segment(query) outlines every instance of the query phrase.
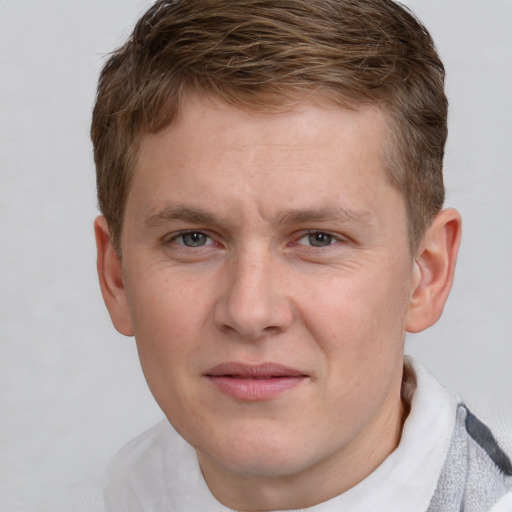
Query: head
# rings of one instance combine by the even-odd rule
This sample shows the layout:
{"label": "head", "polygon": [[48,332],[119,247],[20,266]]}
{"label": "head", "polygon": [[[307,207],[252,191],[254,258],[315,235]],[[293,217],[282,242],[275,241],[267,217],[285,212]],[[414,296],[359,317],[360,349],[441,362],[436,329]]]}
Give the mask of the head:
{"label": "head", "polygon": [[233,106],[258,112],[283,111],[319,92],[335,104],[345,107],[377,106],[386,114],[387,124],[386,172],[390,181],[401,193],[406,203],[410,244],[413,251],[435,215],[440,211],[444,200],[442,164],[447,131],[447,102],[444,92],[444,69],[428,32],[405,8],[390,0],[293,0],[192,2],[163,0],[158,2],[140,19],[128,41],[111,55],[101,74],[93,117],[92,130],[100,209],[107,219],[115,246],[120,253],[124,208],[134,170],[134,164],[141,139],[145,134],[156,133],[176,121],[186,96],[195,93],[216,97]]}
{"label": "head", "polygon": [[229,507],[242,510],[298,509],[323,501],[359,483],[397,446],[404,414],[401,396],[404,332],[423,330],[438,319],[451,286],[461,221],[455,211],[442,210],[443,192],[441,165],[446,131],[446,101],[443,91],[443,69],[427,33],[409,13],[389,0],[301,0],[207,1],[157,2],[138,23],[130,40],[110,58],[102,72],[92,128],[102,214],[96,223],[100,283],[113,323],[121,333],[135,336],[144,373],[155,398],[175,428],[196,448],[203,473],[212,492]]}

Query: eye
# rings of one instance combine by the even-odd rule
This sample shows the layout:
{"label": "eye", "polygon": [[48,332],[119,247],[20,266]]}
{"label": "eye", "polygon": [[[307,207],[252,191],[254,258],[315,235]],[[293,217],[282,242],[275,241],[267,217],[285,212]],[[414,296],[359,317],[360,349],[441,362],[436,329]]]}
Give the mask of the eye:
{"label": "eye", "polygon": [[307,234],[300,238],[297,243],[304,245],[309,245],[315,247],[325,247],[333,244],[339,241],[336,237],[328,233],[319,231],[315,231]]}
{"label": "eye", "polygon": [[171,239],[171,241],[179,245],[187,247],[200,247],[206,245],[210,245],[214,242],[205,233],[198,231],[191,231],[187,232],[184,232]]}

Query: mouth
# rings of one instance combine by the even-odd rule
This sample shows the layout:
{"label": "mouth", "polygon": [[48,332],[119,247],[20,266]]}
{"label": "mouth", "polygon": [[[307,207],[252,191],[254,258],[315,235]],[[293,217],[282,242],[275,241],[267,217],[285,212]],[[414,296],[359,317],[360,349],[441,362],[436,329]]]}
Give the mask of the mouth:
{"label": "mouth", "polygon": [[278,364],[268,363],[257,365],[250,365],[232,362],[220,364],[208,371],[205,375],[218,390],[238,400],[253,401],[269,400],[299,385],[310,377],[296,369]]}

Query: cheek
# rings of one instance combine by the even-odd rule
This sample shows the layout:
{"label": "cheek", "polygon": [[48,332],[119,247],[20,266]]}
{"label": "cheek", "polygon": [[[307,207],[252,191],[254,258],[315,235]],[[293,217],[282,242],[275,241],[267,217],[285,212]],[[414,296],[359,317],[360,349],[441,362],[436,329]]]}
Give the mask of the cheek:
{"label": "cheek", "polygon": [[[157,266],[153,269],[146,269],[127,278],[126,282],[127,296],[136,334],[152,333],[151,337],[157,340],[162,338],[171,340],[176,337],[186,336],[186,332],[200,324],[200,313],[206,300],[207,291],[202,286],[200,280],[189,278],[185,278],[172,269],[161,269]],[[141,263],[140,268],[144,268]]]}
{"label": "cheek", "polygon": [[150,273],[146,272],[143,280],[135,278],[136,286],[131,286],[128,281],[127,292],[137,346],[142,367],[151,388],[164,386],[169,387],[164,381],[180,379],[180,372],[190,370],[190,357],[197,348],[197,340],[202,338],[200,333],[208,314],[205,300],[195,284],[168,279],[162,272],[154,280]]}
{"label": "cheek", "polygon": [[198,372],[194,362],[199,348],[198,341],[204,339],[201,335],[201,320],[197,301],[188,301],[188,294],[178,294],[166,286],[152,286],[149,281],[144,291],[140,289],[136,297],[132,297],[130,303],[135,318],[134,325],[135,338],[141,366],[148,385],[157,403],[176,428],[180,431],[183,426],[180,419],[195,415],[190,405],[198,402],[196,386],[190,385],[195,382],[193,377]]}
{"label": "cheek", "polygon": [[403,272],[390,268],[390,278],[384,273],[359,273],[353,276],[344,276],[339,279],[322,283],[318,281],[311,284],[303,295],[305,299],[299,307],[302,319],[306,327],[326,353],[328,362],[339,360],[332,357],[332,353],[343,351],[347,364],[355,364],[374,359],[378,353],[384,356],[386,352],[394,353],[402,348],[405,318],[407,313],[408,297],[407,280]]}

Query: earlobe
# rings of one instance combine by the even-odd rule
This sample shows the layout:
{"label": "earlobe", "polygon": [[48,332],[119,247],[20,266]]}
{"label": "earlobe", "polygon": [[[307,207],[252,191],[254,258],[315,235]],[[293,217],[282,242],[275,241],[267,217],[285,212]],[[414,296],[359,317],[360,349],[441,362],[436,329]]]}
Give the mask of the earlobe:
{"label": "earlobe", "polygon": [[405,330],[412,333],[421,331],[433,325],[440,317],[449,294],[453,281],[457,257],[461,236],[461,216],[455,209],[447,209],[440,212],[434,219],[433,223],[427,231],[420,245],[414,265],[413,285],[406,322]]}
{"label": "earlobe", "polygon": [[111,241],[110,232],[106,219],[102,216],[96,218],[94,225],[97,250],[97,269],[100,287],[103,298],[110,315],[112,322],[117,330],[122,334],[128,336],[133,336],[133,329],[126,296],[126,292],[123,281],[121,260],[116,251]]}

